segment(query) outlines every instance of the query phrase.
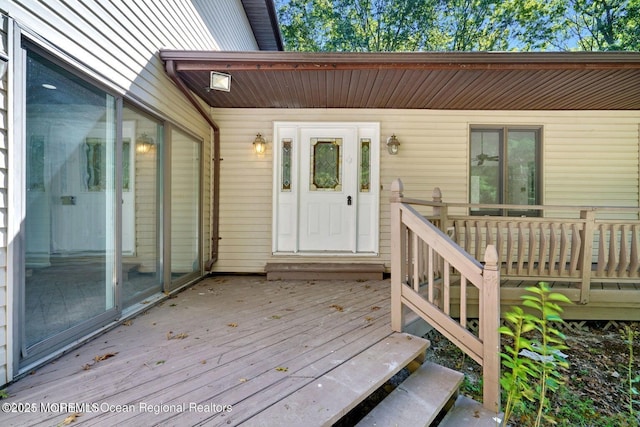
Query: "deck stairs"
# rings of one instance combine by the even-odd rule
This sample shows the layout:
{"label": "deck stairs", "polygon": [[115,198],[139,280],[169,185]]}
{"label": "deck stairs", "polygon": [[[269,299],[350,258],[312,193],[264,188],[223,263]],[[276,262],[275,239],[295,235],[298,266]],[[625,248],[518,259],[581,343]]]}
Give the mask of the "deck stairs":
{"label": "deck stairs", "polygon": [[[420,426],[467,427],[482,427],[497,426],[492,414],[484,410],[480,404],[457,394],[463,379],[463,374],[425,360],[425,352],[429,344],[428,340],[405,333],[395,333],[373,345],[355,357],[318,377],[276,404],[244,422],[241,426],[286,426],[293,425],[346,427],[355,425],[360,426],[405,427]],[[373,396],[390,387],[390,379],[401,377],[399,371],[410,372],[401,383],[376,404]],[[370,410],[363,418],[362,414]]]}

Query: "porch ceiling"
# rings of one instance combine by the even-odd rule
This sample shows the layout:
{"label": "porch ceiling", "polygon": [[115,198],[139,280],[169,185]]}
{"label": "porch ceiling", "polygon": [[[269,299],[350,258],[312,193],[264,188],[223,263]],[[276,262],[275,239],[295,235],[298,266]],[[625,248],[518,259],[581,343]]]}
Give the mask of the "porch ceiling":
{"label": "porch ceiling", "polygon": [[[483,52],[447,53],[420,52],[404,53],[326,53],[185,51],[162,50],[159,55],[166,62],[173,62],[178,75],[190,89],[212,107],[231,108],[376,108],[407,109],[495,110],[640,110],[640,52],[487,53]],[[226,72],[232,76],[231,92],[209,90],[210,71]]]}

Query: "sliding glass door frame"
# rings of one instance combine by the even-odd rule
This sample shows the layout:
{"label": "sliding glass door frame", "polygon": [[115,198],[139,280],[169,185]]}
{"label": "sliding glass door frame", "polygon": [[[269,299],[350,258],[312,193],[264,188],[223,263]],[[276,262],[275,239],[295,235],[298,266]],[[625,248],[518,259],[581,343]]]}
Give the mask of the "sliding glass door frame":
{"label": "sliding glass door frame", "polygon": [[[13,62],[13,76],[12,125],[13,149],[10,158],[10,172],[8,180],[12,216],[9,220],[9,235],[13,236],[8,243],[8,276],[11,302],[9,310],[10,324],[9,350],[14,373],[19,375],[64,351],[96,335],[122,318],[124,309],[127,317],[149,307],[124,307],[123,280],[123,219],[122,204],[117,202],[123,200],[123,112],[125,104],[156,118],[162,129],[158,153],[157,191],[156,264],[160,270],[162,291],[168,293],[192,283],[202,277],[203,232],[203,140],[184,128],[176,125],[166,117],[143,103],[127,97],[118,89],[109,84],[102,78],[23,30],[16,24],[13,38],[16,58]],[[109,275],[114,298],[113,305],[97,315],[27,346],[26,327],[26,308],[27,252],[25,220],[27,211],[27,181],[25,167],[27,163],[26,94],[27,50],[33,51],[85,82],[113,97],[115,101],[115,149],[111,158],[114,162],[114,216],[113,230],[108,230],[113,247],[113,259],[111,271],[105,273],[105,279]],[[174,279],[171,272],[171,184],[172,164],[171,153],[173,132],[181,132],[197,144],[198,150],[196,237],[197,259],[193,271]]]}

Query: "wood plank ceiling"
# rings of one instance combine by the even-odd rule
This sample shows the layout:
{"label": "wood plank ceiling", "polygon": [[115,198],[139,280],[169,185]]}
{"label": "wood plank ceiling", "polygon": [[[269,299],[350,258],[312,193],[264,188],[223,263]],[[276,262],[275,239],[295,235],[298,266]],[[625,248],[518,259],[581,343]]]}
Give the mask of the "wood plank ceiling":
{"label": "wood plank ceiling", "polygon": [[[231,108],[366,108],[484,110],[640,110],[640,53],[621,52],[503,53],[338,53],[165,51],[159,53],[165,62],[172,61],[179,76],[189,88],[212,107]],[[231,92],[209,90],[210,70],[232,75]]]}

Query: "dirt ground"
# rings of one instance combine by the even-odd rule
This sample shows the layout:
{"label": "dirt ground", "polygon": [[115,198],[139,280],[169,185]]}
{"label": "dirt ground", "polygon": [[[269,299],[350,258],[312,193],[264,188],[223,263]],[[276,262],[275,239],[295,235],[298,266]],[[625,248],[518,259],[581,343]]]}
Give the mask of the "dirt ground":
{"label": "dirt ground", "polygon": [[[560,422],[568,411],[577,415],[582,426],[637,426],[638,422],[629,416],[629,390],[628,375],[629,349],[620,332],[626,323],[594,322],[567,325],[563,331],[567,337],[569,369],[565,371],[567,393],[551,397],[553,413]],[[427,337],[432,342],[428,352],[428,359],[448,367],[462,371],[467,377],[465,389],[476,399],[481,398],[481,385],[477,382],[481,376],[481,368],[437,332],[430,332]],[[640,375],[640,324],[628,322],[627,325],[639,331],[633,343],[633,377]],[[527,421],[512,420],[512,426],[526,426],[531,424]],[[640,411],[640,401],[634,404],[634,411]],[[574,425],[575,422],[567,422],[565,417],[564,425]],[[640,384],[635,384],[636,388],[640,388]],[[479,395],[473,396],[477,391]]]}

